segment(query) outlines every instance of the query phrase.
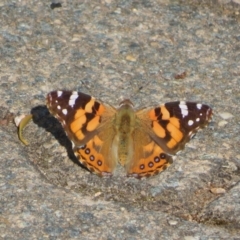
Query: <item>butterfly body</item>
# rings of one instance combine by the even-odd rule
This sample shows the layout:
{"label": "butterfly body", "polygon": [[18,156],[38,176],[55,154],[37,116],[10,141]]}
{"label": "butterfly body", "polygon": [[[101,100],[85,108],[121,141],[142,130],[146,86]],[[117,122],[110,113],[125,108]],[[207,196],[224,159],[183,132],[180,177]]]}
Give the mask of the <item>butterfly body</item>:
{"label": "butterfly body", "polygon": [[113,128],[115,129],[116,133],[113,141],[117,150],[117,158],[116,160],[123,166],[125,165],[128,158],[131,158],[132,152],[133,152],[132,147],[132,134],[134,130],[136,122],[136,118],[132,103],[128,100],[124,100],[121,104],[115,115],[115,118],[113,124]]}
{"label": "butterfly body", "polygon": [[172,159],[171,155],[182,149],[198,129],[204,127],[210,120],[213,111],[207,105],[181,101],[168,103],[154,108],[145,108],[136,112],[130,100],[125,100],[120,103],[120,107],[116,109],[110,105],[104,104],[90,96],[79,92],[63,91],[55,91],[48,94],[47,99],[47,105],[50,111],[61,123],[67,135],[72,142],[74,153],[81,163],[87,167],[90,171],[102,176],[111,175],[116,167],[118,163],[125,167],[127,175],[137,177],[147,177],[155,174],[163,170],[172,163]]}

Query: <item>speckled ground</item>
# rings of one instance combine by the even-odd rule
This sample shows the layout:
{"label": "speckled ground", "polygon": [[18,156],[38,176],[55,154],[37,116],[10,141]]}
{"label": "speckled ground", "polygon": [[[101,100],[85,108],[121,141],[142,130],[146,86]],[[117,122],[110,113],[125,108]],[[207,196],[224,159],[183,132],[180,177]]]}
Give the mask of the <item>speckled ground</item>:
{"label": "speckled ground", "polygon": [[[0,2],[0,137],[2,141],[0,147],[0,238],[7,239],[238,239],[240,234],[240,182],[240,139],[239,135],[240,127],[240,40],[239,17],[240,9],[237,1],[114,1],[110,0],[92,1],[62,1],[62,7],[51,9],[49,2],[23,0],[15,1]],[[203,102],[213,107],[214,119],[208,127],[196,135],[166,171],[152,178],[139,180],[125,177],[124,169],[118,168],[113,178],[103,179],[90,173],[76,163],[68,141],[59,123],[50,116],[45,105],[45,97],[48,91],[63,89],[83,91],[116,107],[123,98],[130,98],[137,109],[179,99]],[[16,127],[12,121],[13,117],[32,112],[35,120],[27,126],[23,133],[25,138],[30,142],[30,146],[23,146],[18,139]]]}

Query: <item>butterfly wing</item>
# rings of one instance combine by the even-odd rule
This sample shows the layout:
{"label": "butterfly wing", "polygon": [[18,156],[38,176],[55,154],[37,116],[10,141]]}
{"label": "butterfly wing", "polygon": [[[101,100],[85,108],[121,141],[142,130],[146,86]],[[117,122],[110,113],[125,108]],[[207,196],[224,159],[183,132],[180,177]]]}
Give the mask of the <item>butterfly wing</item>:
{"label": "butterfly wing", "polygon": [[183,149],[185,145],[195,134],[200,128],[204,128],[209,122],[211,119],[212,113],[212,109],[208,106],[204,104],[197,103],[191,102],[179,101],[177,102],[171,102],[151,110],[148,113],[148,117],[150,118],[152,131],[150,133],[152,137],[158,144],[162,146],[165,151],[170,154],[174,154]]}
{"label": "butterfly wing", "polygon": [[172,157],[167,154],[162,148],[162,147],[155,142],[151,137],[147,130],[145,125],[140,122],[136,124],[136,127],[132,134],[132,139],[130,148],[133,155],[128,155],[125,167],[127,172],[127,176],[132,176],[138,178],[145,177],[149,177],[158,173],[166,169],[172,162]]}
{"label": "butterfly wing", "polygon": [[112,121],[116,111],[112,106],[104,105],[89,95],[80,92],[64,91],[52,91],[47,96],[47,106],[51,114],[55,116],[59,120],[72,143],[74,152],[79,161],[91,171],[101,175],[109,175],[114,169],[117,162],[116,154],[110,149],[115,135],[114,130],[112,127]]}
{"label": "butterfly wing", "polygon": [[182,101],[178,102],[171,102],[155,108],[153,109],[144,109],[137,112],[136,115],[138,120],[136,126],[136,128],[133,133],[133,149],[134,155],[131,161],[128,161],[126,167],[129,175],[141,177],[146,176],[150,176],[164,170],[172,161],[171,155],[172,155],[183,149],[185,145],[197,131],[207,125],[211,118],[212,114],[212,110],[209,106],[192,102],[187,102]]}

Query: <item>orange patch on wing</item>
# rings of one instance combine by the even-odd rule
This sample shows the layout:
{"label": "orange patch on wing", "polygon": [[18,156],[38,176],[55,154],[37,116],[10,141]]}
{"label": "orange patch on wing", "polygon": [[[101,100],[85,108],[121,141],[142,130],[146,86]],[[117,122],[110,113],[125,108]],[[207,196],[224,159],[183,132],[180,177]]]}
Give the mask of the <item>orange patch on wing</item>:
{"label": "orange patch on wing", "polygon": [[100,122],[100,118],[101,117],[98,116],[94,117],[91,121],[90,120],[87,124],[86,130],[90,132],[91,131],[95,130],[99,124]]}
{"label": "orange patch on wing", "polygon": [[183,133],[176,127],[172,124],[170,122],[167,126],[167,130],[171,133],[171,137],[173,138],[178,142],[180,142],[181,141],[183,137]]}
{"label": "orange patch on wing", "polygon": [[153,124],[153,129],[155,133],[158,137],[163,138],[166,136],[166,131],[164,129],[158,122],[154,121]]}
{"label": "orange patch on wing", "polygon": [[149,117],[151,120],[156,121],[157,120],[157,116],[155,114],[155,109],[153,109],[148,112]]}
{"label": "orange patch on wing", "polygon": [[174,125],[175,127],[180,128],[180,123],[179,119],[176,118],[176,117],[172,117],[168,120],[170,120],[170,123]]}
{"label": "orange patch on wing", "polygon": [[76,137],[80,140],[82,140],[86,137],[85,136],[81,130],[80,130],[75,133]]}
{"label": "orange patch on wing", "polygon": [[86,105],[84,109],[86,112],[91,113],[93,112],[92,108],[94,105],[95,101],[96,100],[92,98]]}
{"label": "orange patch on wing", "polygon": [[146,152],[152,152],[152,151],[154,147],[154,143],[152,140],[151,142],[143,147],[145,153]]}
{"label": "orange patch on wing", "polygon": [[103,142],[96,134],[93,139],[94,144],[98,146],[102,146]]}
{"label": "orange patch on wing", "polygon": [[172,138],[167,144],[167,146],[168,148],[173,149],[177,144],[176,140]]}
{"label": "orange patch on wing", "polygon": [[102,115],[105,110],[104,106],[103,106],[101,103],[97,112],[97,115]]}
{"label": "orange patch on wing", "polygon": [[161,106],[160,110],[161,108],[162,118],[164,120],[168,120],[170,117],[169,111],[167,110],[165,106]]}
{"label": "orange patch on wing", "polygon": [[74,114],[74,119],[77,119],[84,115],[85,115],[86,111],[84,109],[81,109],[77,110],[77,111],[75,115]]}
{"label": "orange patch on wing", "polygon": [[85,124],[87,120],[86,116],[84,115],[83,115],[71,123],[70,127],[72,132],[74,133],[78,131],[78,130],[82,128],[83,124]]}
{"label": "orange patch on wing", "polygon": [[155,144],[154,148],[153,151],[154,149],[153,155],[158,156],[159,154],[160,153],[164,151],[160,148],[161,147]]}

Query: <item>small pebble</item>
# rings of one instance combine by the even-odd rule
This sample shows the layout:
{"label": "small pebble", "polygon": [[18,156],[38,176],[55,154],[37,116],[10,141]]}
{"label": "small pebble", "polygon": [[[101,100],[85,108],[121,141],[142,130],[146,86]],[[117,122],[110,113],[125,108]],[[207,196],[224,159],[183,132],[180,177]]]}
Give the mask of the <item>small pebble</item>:
{"label": "small pebble", "polygon": [[221,120],[218,124],[219,127],[224,127],[228,122],[225,120]]}
{"label": "small pebble", "polygon": [[225,120],[228,119],[235,117],[230,113],[228,112],[222,112],[218,114],[220,115],[220,117]]}
{"label": "small pebble", "polygon": [[136,58],[135,57],[131,55],[127,55],[126,58],[127,61],[135,62],[136,60]]}
{"label": "small pebble", "polygon": [[222,194],[226,192],[227,191],[223,188],[211,188],[211,190],[210,191],[214,194]]}
{"label": "small pebble", "polygon": [[98,192],[94,194],[94,197],[97,197],[101,195],[102,193],[103,192]]}
{"label": "small pebble", "polygon": [[178,221],[174,220],[170,220],[168,221],[169,225],[174,226],[178,224]]}
{"label": "small pebble", "polygon": [[201,238],[198,236],[186,236],[182,239],[187,240],[198,240]]}

